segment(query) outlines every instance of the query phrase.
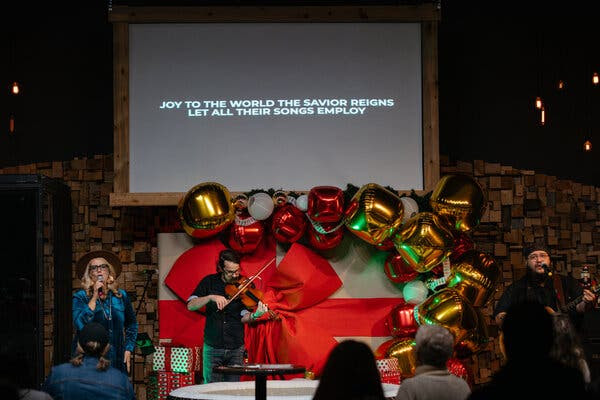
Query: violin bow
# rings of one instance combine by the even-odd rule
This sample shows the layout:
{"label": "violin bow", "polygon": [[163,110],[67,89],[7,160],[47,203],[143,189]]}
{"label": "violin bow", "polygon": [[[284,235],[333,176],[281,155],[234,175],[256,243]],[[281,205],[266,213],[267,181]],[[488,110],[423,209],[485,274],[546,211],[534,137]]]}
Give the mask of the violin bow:
{"label": "violin bow", "polygon": [[229,299],[223,307],[224,308],[239,296],[242,292],[245,289],[270,265],[274,262],[276,261],[276,257],[275,257],[266,264],[251,278],[243,285],[239,288],[237,293]]}

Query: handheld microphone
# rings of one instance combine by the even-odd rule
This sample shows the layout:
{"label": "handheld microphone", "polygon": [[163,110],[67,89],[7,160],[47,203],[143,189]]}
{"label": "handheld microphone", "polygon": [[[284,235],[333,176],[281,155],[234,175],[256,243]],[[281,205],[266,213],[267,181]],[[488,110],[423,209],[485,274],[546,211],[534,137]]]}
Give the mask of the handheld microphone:
{"label": "handheld microphone", "polygon": [[544,262],[541,266],[543,269],[545,273],[548,277],[551,277],[553,274],[551,270],[547,264],[545,263]]}
{"label": "handheld microphone", "polygon": [[[104,276],[102,275],[98,275],[97,279],[99,282],[103,282],[104,280]],[[98,295],[101,296],[103,295],[103,287],[99,287],[98,290]]]}

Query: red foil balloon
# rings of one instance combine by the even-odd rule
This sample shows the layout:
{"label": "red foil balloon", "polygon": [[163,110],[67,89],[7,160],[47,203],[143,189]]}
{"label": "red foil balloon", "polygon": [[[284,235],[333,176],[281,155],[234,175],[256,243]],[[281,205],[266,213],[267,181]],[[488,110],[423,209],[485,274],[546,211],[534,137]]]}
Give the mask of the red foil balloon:
{"label": "red foil balloon", "polygon": [[[322,234],[318,232],[312,228],[308,229],[307,235],[310,244],[314,249],[321,250],[327,250],[332,249],[336,247],[342,242],[343,238],[343,227],[340,228],[332,232],[326,234]],[[323,224],[323,228],[327,231],[334,228],[328,227],[328,224]],[[338,224],[332,223],[333,226]]]}
{"label": "red foil balloon", "polygon": [[453,263],[465,253],[468,251],[473,250],[475,246],[473,241],[466,233],[462,232],[457,232],[459,233],[455,233],[454,246],[452,252],[449,257]]}
{"label": "red foil balloon", "polygon": [[319,186],[311,189],[308,195],[308,203],[307,214],[311,220],[322,223],[328,223],[340,221],[343,215],[344,203],[344,198],[343,191],[339,188],[331,186]]}
{"label": "red foil balloon", "polygon": [[470,375],[468,370],[464,363],[460,359],[456,358],[451,358],[447,361],[446,366],[449,372],[458,377],[464,379],[470,386],[471,384]]}
{"label": "red foil balloon", "polygon": [[240,253],[245,254],[253,253],[261,242],[264,232],[264,228],[261,221],[257,221],[246,213],[245,213],[240,217],[236,217],[235,221],[230,231],[228,241],[230,247],[234,250]]}
{"label": "red foil balloon", "polygon": [[384,271],[389,280],[395,283],[403,283],[411,281],[415,279],[419,274],[418,272],[413,269],[410,265],[406,263],[400,255],[396,253],[391,253],[387,258],[384,264]]}
{"label": "red foil balloon", "polygon": [[297,241],[302,237],[306,230],[307,225],[307,221],[303,213],[296,207],[290,204],[285,204],[275,211],[272,220],[272,225],[271,225],[274,238],[279,242],[286,243],[292,243]]}
{"label": "red foil balloon", "polygon": [[418,325],[414,317],[414,304],[404,303],[404,302],[392,308],[393,309],[387,317],[385,321],[385,325],[389,329],[390,333],[393,337],[409,336],[413,336],[416,332],[418,328]]}
{"label": "red foil balloon", "polygon": [[386,239],[382,242],[376,245],[376,248],[381,251],[389,251],[393,249],[394,249],[394,243],[390,238]]}

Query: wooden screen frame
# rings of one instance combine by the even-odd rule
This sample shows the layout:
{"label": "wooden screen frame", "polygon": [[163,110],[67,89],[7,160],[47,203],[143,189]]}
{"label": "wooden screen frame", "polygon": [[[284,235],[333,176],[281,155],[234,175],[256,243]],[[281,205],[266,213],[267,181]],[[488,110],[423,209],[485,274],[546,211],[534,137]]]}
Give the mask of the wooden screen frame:
{"label": "wooden screen frame", "polygon": [[[439,159],[438,67],[438,25],[440,18],[440,10],[434,2],[411,6],[295,6],[285,7],[275,6],[261,7],[253,6],[209,7],[115,7],[109,12],[109,20],[113,25],[113,48],[114,166],[114,192],[110,194],[110,206],[176,206],[185,193],[129,193],[129,24],[148,23],[284,22],[417,22],[421,23],[422,77],[422,116],[424,192],[432,190],[439,179],[440,172]],[[302,192],[311,188],[296,188],[295,192]]]}

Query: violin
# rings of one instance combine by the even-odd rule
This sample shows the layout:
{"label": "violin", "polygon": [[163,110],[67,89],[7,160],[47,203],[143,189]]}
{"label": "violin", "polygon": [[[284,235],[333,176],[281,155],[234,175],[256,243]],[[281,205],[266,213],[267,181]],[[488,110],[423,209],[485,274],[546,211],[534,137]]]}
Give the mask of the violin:
{"label": "violin", "polygon": [[[225,284],[225,293],[228,298],[228,300],[224,307],[226,306],[239,297],[244,305],[249,309],[254,309],[263,298],[263,292],[256,288],[253,282],[269,265],[276,261],[274,257],[273,259],[261,268],[256,275],[251,278],[241,276],[236,282]],[[270,310],[268,311],[272,318],[276,317],[275,313]]]}
{"label": "violin", "polygon": [[251,282],[249,278],[241,276],[237,282],[226,284],[225,289],[226,297],[231,300],[231,299],[239,297],[244,305],[249,309],[254,309],[263,298],[263,292],[255,288],[255,285]]}

